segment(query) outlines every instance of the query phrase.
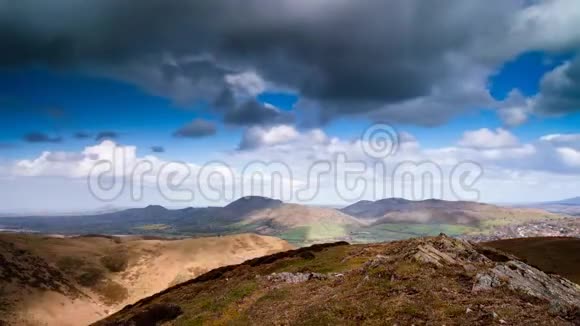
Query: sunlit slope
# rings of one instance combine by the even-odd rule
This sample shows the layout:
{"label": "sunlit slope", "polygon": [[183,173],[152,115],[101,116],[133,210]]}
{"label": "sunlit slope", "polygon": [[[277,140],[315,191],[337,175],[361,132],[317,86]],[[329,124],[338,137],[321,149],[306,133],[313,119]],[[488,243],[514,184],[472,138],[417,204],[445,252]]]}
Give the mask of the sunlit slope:
{"label": "sunlit slope", "polygon": [[276,238],[251,234],[177,240],[147,240],[140,237],[114,237],[92,236],[68,238],[61,238],[22,234],[0,234],[0,261],[1,289],[0,296],[5,310],[0,319],[9,318],[9,322],[35,320],[52,325],[83,325],[100,318],[142,298],[158,292],[170,286],[193,278],[207,271],[221,266],[239,263],[249,259],[293,248],[286,242]]}

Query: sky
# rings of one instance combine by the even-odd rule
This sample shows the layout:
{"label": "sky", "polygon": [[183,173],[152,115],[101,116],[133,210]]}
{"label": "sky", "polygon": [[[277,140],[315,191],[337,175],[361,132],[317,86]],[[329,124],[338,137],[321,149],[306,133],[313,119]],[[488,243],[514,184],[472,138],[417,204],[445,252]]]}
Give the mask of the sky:
{"label": "sky", "polygon": [[[470,200],[499,203],[542,202],[580,196],[580,6],[575,0],[467,1],[353,1],[349,0],[143,1],[104,0],[0,1],[0,156],[0,213],[88,211],[110,206],[134,208],[158,203],[169,207],[220,205],[244,195],[262,195],[311,204],[342,205],[362,199],[392,198]],[[253,171],[262,175],[262,181],[253,180]]]}

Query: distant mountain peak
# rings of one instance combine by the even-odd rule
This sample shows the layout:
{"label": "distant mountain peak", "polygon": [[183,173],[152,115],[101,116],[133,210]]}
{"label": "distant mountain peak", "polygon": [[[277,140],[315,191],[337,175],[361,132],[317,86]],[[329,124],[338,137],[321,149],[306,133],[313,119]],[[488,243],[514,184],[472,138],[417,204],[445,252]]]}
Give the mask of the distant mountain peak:
{"label": "distant mountain peak", "polygon": [[371,203],[374,201],[366,200],[360,200],[355,203],[351,205],[363,204],[366,204]]}
{"label": "distant mountain peak", "polygon": [[433,198],[428,198],[430,199],[421,200],[424,202],[445,202],[445,200]]}
{"label": "distant mountain peak", "polygon": [[275,199],[263,196],[249,195],[250,196],[246,196],[239,198],[242,200],[275,200]]}
{"label": "distant mountain peak", "polygon": [[564,201],[580,201],[580,196],[576,196],[576,197],[569,198]]}
{"label": "distant mountain peak", "polygon": [[160,205],[148,205],[148,206],[144,208],[147,210],[154,210],[167,211],[168,209]]}
{"label": "distant mountain peak", "polygon": [[339,210],[344,213],[362,219],[370,219],[394,222],[405,222],[424,223],[429,222],[469,224],[475,224],[481,214],[475,212],[485,209],[494,210],[492,206],[474,202],[458,201],[450,201],[432,198],[421,200],[412,200],[401,198],[386,198],[375,201],[361,201]]}
{"label": "distant mountain peak", "polygon": [[552,202],[549,204],[553,204],[572,205],[580,205],[580,196],[576,197],[575,197],[562,200],[558,201]]}
{"label": "distant mountain peak", "polygon": [[245,196],[238,199],[232,202],[226,206],[235,205],[235,204],[245,202],[243,203],[252,202],[275,202],[282,203],[282,201],[275,199],[267,197],[261,196],[256,196],[250,195],[252,196]]}
{"label": "distant mountain peak", "polygon": [[412,200],[396,197],[392,197],[390,198],[386,198],[374,201],[373,203],[403,203],[412,202]]}
{"label": "distant mountain peak", "polygon": [[246,196],[232,202],[223,208],[234,211],[238,214],[244,215],[253,211],[270,208],[280,207],[284,203],[279,200],[266,197],[258,196]]}

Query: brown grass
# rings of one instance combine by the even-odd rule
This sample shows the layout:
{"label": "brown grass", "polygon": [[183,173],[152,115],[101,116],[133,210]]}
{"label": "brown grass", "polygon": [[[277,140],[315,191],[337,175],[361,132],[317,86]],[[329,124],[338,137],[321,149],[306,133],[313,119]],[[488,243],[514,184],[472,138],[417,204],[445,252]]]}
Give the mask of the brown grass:
{"label": "brown grass", "polygon": [[63,257],[59,259],[58,259],[56,263],[57,267],[63,272],[68,273],[75,273],[85,266],[86,262],[82,258],[74,257]]}
{"label": "brown grass", "polygon": [[[138,300],[164,290],[172,283],[190,280],[211,269],[292,248],[287,242],[276,238],[247,234],[218,237],[173,240],[155,239],[136,236],[126,237],[115,237],[94,235],[75,237],[55,237],[27,234],[0,234],[0,290],[7,284],[16,289],[0,296],[0,307],[13,315],[22,312],[22,320],[26,321],[32,309],[36,309],[35,321],[48,325],[87,324]],[[74,319],[82,311],[86,318]],[[57,301],[52,295],[54,291],[60,295]],[[8,315],[0,310],[1,319]],[[81,300],[76,299],[85,293]],[[22,303],[17,306],[9,303]]]}
{"label": "brown grass", "polygon": [[116,252],[111,252],[104,256],[100,260],[102,265],[108,270],[113,273],[118,273],[123,271],[128,267],[129,257],[127,253],[122,251],[118,251]]}
{"label": "brown grass", "polygon": [[94,288],[95,292],[100,295],[103,302],[108,305],[114,305],[123,302],[128,297],[128,293],[127,289],[118,283],[111,281],[107,280],[99,283]]}
{"label": "brown grass", "polygon": [[76,279],[79,284],[86,287],[94,287],[105,278],[105,272],[103,269],[96,267],[86,267],[81,270],[80,273],[76,275]]}
{"label": "brown grass", "polygon": [[[184,312],[168,325],[413,325],[488,325],[498,323],[499,319],[492,317],[494,312],[511,325],[569,325],[564,320],[559,321],[549,314],[549,304],[542,302],[534,301],[519,293],[503,288],[487,293],[472,293],[473,276],[457,266],[446,266],[438,268],[409,259],[409,241],[372,245],[352,245],[340,244],[301,249],[255,259],[239,265],[216,269],[188,282],[178,285],[126,308],[96,325],[122,325],[145,312],[152,306],[160,304],[171,304],[179,306]],[[304,271],[327,273],[341,272],[341,276],[295,284],[273,283],[261,276],[287,271],[295,272]],[[382,264],[374,265],[366,263],[379,255],[393,258]],[[468,307],[473,312],[466,314]]]}

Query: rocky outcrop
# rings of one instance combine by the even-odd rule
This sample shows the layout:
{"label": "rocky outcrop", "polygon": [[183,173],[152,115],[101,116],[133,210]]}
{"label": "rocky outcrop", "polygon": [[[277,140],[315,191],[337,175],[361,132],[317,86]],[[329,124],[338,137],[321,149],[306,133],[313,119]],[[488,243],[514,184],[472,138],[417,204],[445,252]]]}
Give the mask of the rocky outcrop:
{"label": "rocky outcrop", "polygon": [[580,308],[580,286],[565,279],[557,276],[552,276],[545,273],[520,261],[509,261],[505,263],[498,264],[487,272],[483,273],[477,275],[476,282],[473,289],[475,291],[487,291],[500,286],[505,285],[511,289],[521,291],[531,296],[546,300],[550,302],[553,308],[553,312],[558,313],[569,314],[570,312]]}
{"label": "rocky outcrop", "polygon": [[[406,252],[400,253],[403,257],[438,268],[450,267],[463,269],[467,274],[474,274],[472,292],[492,291],[497,288],[504,287],[517,291],[538,299],[547,301],[551,304],[553,313],[567,316],[580,310],[580,286],[566,279],[556,275],[549,275],[544,272],[521,261],[516,257],[491,248],[484,247],[465,240],[452,238],[442,234],[437,237],[410,240],[415,245],[405,246]],[[296,284],[312,280],[325,280],[336,277],[342,276],[342,274],[298,273],[281,272],[265,276],[266,280],[275,283],[279,282]],[[369,260],[362,266],[362,270],[368,271],[383,265],[388,265],[400,259],[402,256],[389,256],[380,254]]]}
{"label": "rocky outcrop", "polygon": [[439,267],[443,266],[443,264],[457,264],[457,261],[447,254],[436,249],[431,245],[427,244],[425,245],[418,246],[418,252],[414,256],[415,259],[422,262],[431,263]]}
{"label": "rocky outcrop", "polygon": [[538,269],[520,261],[515,257],[498,251],[494,249],[484,247],[473,244],[465,240],[455,239],[442,235],[435,238],[417,239],[418,243],[409,255],[415,260],[423,263],[430,264],[437,268],[448,266],[460,266],[469,271],[477,272],[473,282],[472,292],[489,291],[501,287],[506,287],[512,290],[521,292],[533,297],[550,302],[553,313],[568,316],[572,314],[577,314],[580,309],[580,286],[566,279],[556,275],[549,275]]}
{"label": "rocky outcrop", "polygon": [[341,277],[343,274],[335,273],[329,274],[313,273],[307,272],[309,273],[295,273],[283,272],[281,273],[274,273],[270,275],[263,277],[267,281],[275,283],[281,282],[288,283],[292,284],[301,283],[312,280],[326,280],[332,278]]}

